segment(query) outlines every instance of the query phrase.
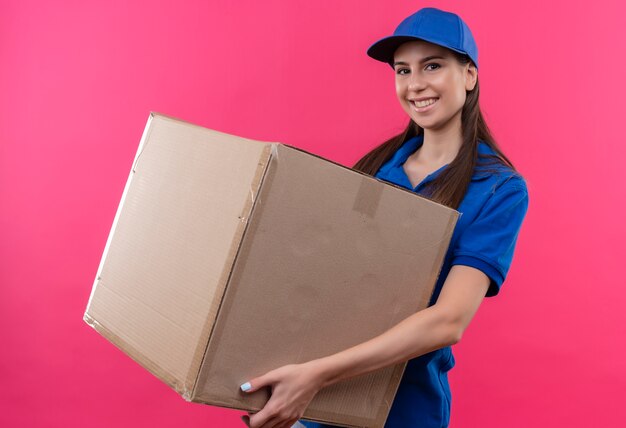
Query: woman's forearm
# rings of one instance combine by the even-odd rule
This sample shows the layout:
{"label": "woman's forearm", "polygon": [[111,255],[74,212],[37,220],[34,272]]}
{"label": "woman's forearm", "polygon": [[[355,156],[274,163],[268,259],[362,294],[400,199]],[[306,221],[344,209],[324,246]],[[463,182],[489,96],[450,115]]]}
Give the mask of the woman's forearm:
{"label": "woman's forearm", "polygon": [[317,367],[320,374],[322,387],[356,376],[407,360],[455,343],[459,340],[461,332],[458,323],[441,311],[435,305],[413,314],[382,334],[372,339],[335,354],[312,361]]}

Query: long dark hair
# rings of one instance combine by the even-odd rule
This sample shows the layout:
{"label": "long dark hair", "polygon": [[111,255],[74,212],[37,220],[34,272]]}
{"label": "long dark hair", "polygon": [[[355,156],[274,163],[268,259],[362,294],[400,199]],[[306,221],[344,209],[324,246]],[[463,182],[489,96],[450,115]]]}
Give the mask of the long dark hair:
{"label": "long dark hair", "polygon": [[[495,141],[484,119],[479,104],[479,83],[477,79],[474,89],[467,92],[466,100],[462,109],[461,117],[463,142],[455,159],[432,181],[426,184],[423,195],[434,201],[455,209],[458,208],[466,192],[479,159],[478,149],[478,141],[482,140],[495,152],[496,156],[480,155],[480,165],[499,164],[507,166],[517,172],[511,161],[504,154]],[[352,168],[373,176],[377,173],[381,166],[390,159],[406,140],[418,135],[423,135],[424,130],[411,119],[405,129],[399,134],[387,140],[362,157]],[[472,60],[466,55],[451,51],[459,62],[464,65]]]}

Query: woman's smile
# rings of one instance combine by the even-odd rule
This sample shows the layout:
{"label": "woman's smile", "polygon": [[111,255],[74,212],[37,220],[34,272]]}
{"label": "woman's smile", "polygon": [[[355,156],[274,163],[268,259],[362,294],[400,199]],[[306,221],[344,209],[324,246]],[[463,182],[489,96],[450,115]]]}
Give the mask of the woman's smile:
{"label": "woman's smile", "polygon": [[417,101],[419,100],[409,100],[410,103],[413,108],[416,112],[420,112],[420,113],[429,111],[434,108],[435,105],[439,98],[428,98],[430,99],[423,100]]}

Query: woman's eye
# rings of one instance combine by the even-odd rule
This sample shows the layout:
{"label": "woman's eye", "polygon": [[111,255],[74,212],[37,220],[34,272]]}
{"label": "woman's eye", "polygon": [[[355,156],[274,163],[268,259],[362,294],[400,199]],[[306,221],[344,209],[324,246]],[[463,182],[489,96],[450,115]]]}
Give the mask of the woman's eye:
{"label": "woman's eye", "polygon": [[407,73],[404,73],[405,71],[408,72],[409,70],[405,68],[402,68],[397,70],[397,74],[402,75]]}
{"label": "woman's eye", "polygon": [[[432,66],[436,66],[437,67],[433,69],[435,69],[440,67],[440,65],[436,63],[430,63],[426,65],[426,69],[427,68],[432,65]],[[431,70],[433,70],[432,68]]]}

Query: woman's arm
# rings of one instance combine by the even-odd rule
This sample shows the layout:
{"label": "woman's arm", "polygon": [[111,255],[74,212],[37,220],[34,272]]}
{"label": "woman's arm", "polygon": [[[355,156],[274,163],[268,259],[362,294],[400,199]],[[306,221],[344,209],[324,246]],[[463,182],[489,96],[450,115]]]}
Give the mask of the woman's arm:
{"label": "woman's arm", "polygon": [[264,386],[271,386],[272,392],[270,399],[259,413],[241,417],[250,428],[278,428],[291,427],[303,414],[309,403],[321,388],[351,377],[367,373],[389,365],[404,361],[459,341],[463,332],[478,308],[487,291],[490,280],[484,273],[475,268],[461,265],[456,265],[450,270],[436,304],[412,315],[377,337],[332,355],[300,364],[290,364],[271,371],[242,385],[240,389],[251,394]]}
{"label": "woman's arm", "polygon": [[356,376],[411,359],[443,347],[457,343],[477,310],[487,291],[490,281],[488,277],[481,271],[472,267],[454,264],[448,275],[436,304],[410,316],[382,334],[372,339],[335,354],[312,361],[317,365],[322,387]]}

